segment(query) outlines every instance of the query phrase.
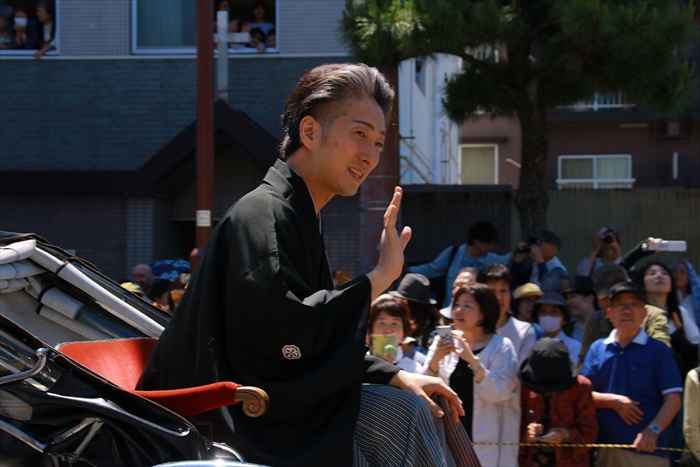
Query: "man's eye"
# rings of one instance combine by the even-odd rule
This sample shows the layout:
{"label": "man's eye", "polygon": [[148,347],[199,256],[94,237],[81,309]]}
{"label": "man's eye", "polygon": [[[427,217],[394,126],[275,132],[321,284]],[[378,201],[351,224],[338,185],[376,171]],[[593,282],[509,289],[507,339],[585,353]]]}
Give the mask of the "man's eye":
{"label": "man's eye", "polygon": [[363,131],[359,131],[359,129],[356,133],[358,136],[362,137],[366,136],[365,135]]}

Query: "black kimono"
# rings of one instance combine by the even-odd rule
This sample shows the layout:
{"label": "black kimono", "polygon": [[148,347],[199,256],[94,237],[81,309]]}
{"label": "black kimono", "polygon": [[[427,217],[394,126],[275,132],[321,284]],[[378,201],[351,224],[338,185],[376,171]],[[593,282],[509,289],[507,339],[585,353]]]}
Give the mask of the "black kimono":
{"label": "black kimono", "polygon": [[139,384],[140,389],[172,389],[228,380],[265,389],[270,397],[270,410],[259,418],[247,418],[239,407],[223,408],[195,418],[210,421],[214,429],[214,439],[234,446],[248,461],[271,465],[327,466],[352,464],[352,438],[358,411],[362,382],[387,383],[398,370],[395,366],[366,355],[365,338],[371,286],[365,274],[335,291],[311,195],[303,180],[284,163],[278,160],[258,188],[245,196],[229,209],[212,234],[202,261],[178,308],[157,344]]}

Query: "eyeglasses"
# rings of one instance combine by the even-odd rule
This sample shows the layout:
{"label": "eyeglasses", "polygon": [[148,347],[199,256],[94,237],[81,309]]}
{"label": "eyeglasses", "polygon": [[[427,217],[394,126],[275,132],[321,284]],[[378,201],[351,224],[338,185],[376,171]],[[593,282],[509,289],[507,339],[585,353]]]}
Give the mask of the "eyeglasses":
{"label": "eyeglasses", "polygon": [[611,304],[611,309],[615,311],[621,311],[625,309],[625,308],[634,311],[640,310],[644,308],[644,304],[639,302],[634,302],[632,303],[619,303]]}

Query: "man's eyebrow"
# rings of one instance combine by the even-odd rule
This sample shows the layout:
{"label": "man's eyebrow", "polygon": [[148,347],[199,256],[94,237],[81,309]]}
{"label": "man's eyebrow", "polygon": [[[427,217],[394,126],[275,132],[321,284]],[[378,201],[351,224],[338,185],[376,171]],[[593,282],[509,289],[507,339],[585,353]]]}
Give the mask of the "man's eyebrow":
{"label": "man's eyebrow", "polygon": [[[350,122],[362,124],[369,127],[370,129],[375,130],[377,129],[370,123],[366,121],[359,119],[354,119]],[[386,134],[385,130],[380,130],[382,129],[378,130],[382,135],[386,135]]]}

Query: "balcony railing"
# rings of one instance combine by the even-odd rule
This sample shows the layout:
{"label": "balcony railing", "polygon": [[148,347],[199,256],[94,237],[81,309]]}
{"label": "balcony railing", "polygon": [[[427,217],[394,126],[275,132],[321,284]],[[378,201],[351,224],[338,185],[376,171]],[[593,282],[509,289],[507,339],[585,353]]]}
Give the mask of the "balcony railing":
{"label": "balcony railing", "polygon": [[615,109],[620,109],[627,110],[635,107],[636,104],[628,102],[625,95],[621,92],[613,93],[600,93],[596,92],[594,98],[590,100],[579,102],[573,105],[567,106],[558,106],[557,109],[564,109],[576,111],[605,111]]}

